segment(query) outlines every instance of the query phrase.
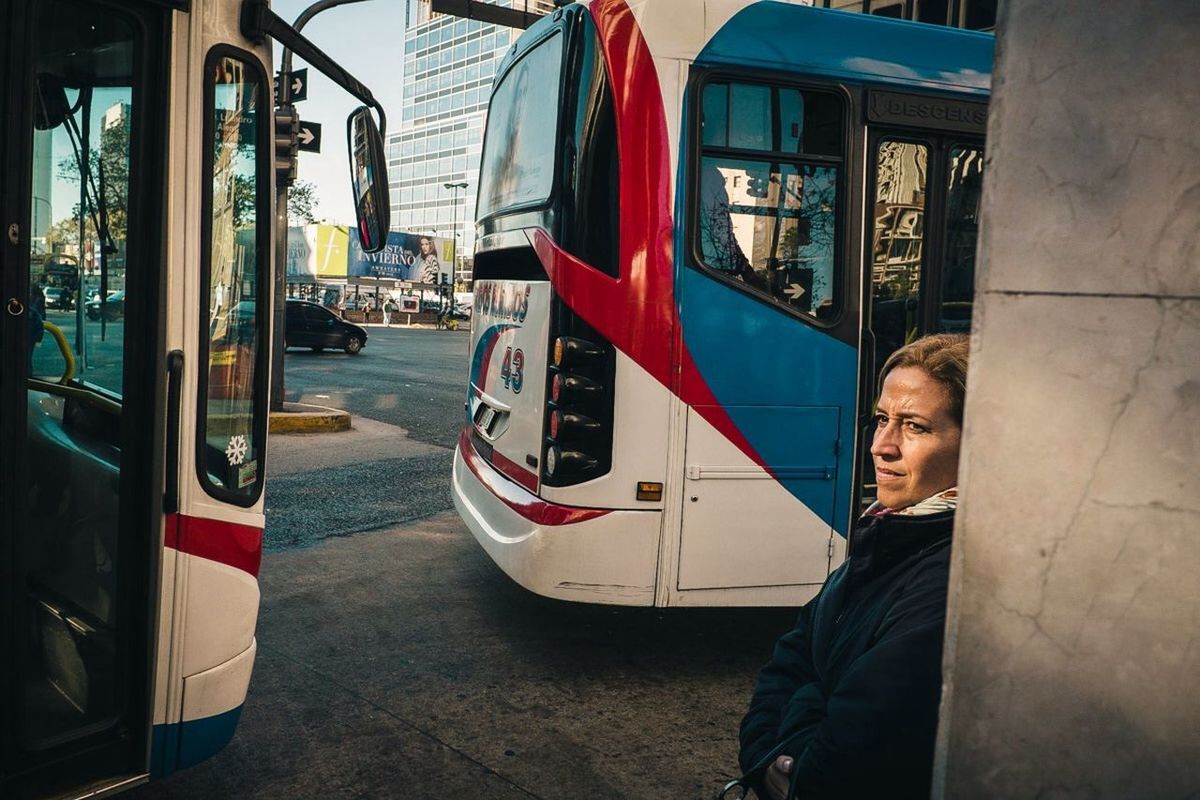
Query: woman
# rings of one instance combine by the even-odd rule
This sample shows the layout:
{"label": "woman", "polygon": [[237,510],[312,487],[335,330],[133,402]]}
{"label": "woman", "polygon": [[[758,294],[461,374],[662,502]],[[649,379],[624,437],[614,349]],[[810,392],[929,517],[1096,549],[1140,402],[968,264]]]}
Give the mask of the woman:
{"label": "woman", "polygon": [[848,560],[830,576],[818,595],[801,610],[796,627],[780,639],[770,662],[761,672],[741,729],[740,765],[759,797],[771,800],[819,797],[929,797],[941,682],[941,654],[968,355],[968,337],[960,334],[937,334],[920,339],[895,352],[883,366],[871,449],[879,498],[859,520],[850,538]]}

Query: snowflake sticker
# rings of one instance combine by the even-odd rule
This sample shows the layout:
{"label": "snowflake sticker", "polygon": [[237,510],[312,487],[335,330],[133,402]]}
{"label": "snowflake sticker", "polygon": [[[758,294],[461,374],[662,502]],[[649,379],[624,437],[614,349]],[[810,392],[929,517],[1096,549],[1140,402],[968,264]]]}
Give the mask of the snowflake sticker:
{"label": "snowflake sticker", "polygon": [[243,463],[248,452],[248,446],[245,435],[239,435],[231,436],[228,445],[225,451],[230,465],[239,465]]}

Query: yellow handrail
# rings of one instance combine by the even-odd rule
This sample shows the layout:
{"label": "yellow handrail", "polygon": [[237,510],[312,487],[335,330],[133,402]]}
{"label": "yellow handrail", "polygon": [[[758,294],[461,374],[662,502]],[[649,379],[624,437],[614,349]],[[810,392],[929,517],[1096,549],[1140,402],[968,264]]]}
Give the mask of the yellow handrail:
{"label": "yellow handrail", "polygon": [[65,336],[60,328],[56,325],[48,321],[43,321],[43,326],[45,330],[49,331],[56,341],[65,361],[65,368],[63,376],[59,381],[60,384],[67,385],[74,376],[76,368],[76,361],[72,350]]}

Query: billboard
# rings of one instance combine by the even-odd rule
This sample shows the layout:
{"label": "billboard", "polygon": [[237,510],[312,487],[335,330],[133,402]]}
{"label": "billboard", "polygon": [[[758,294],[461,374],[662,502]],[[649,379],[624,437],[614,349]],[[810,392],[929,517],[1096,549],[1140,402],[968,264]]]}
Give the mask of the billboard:
{"label": "billboard", "polygon": [[287,277],[292,278],[324,278],[337,279],[346,277],[349,230],[346,226],[323,224],[289,227],[287,247]]}
{"label": "billboard", "polygon": [[359,242],[357,230],[350,230],[346,276],[409,281],[414,283],[437,284],[440,273],[451,274],[454,257],[452,241],[437,237],[397,232],[390,232],[383,250],[378,253],[370,254],[364,252]]}

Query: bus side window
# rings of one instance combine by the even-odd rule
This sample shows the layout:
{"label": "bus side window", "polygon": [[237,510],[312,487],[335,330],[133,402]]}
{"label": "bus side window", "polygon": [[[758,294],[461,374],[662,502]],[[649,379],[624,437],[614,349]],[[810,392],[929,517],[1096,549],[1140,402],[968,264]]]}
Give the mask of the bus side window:
{"label": "bus side window", "polygon": [[[572,186],[567,187],[575,199],[563,247],[589,265],[615,278],[620,276],[619,244],[620,232],[620,185],[617,150],[617,133],[614,101],[594,24],[587,15],[580,18],[585,27],[586,42],[581,49],[581,79],[575,100],[573,127],[575,147]],[[573,157],[568,149],[566,158]]]}
{"label": "bus side window", "polygon": [[263,485],[262,459],[265,441],[266,364],[265,317],[267,233],[269,160],[265,144],[271,112],[263,75],[255,60],[229,48],[218,47],[207,60],[204,211],[207,237],[203,244],[202,279],[204,369],[200,383],[200,415],[197,427],[198,469],[204,489],[219,499],[245,507],[255,503]]}
{"label": "bus side window", "polygon": [[693,249],[703,266],[810,319],[831,323],[840,315],[840,280],[836,267],[843,116],[842,103],[836,95],[781,86],[713,81],[702,87],[700,115],[701,121],[696,208],[692,228]]}

